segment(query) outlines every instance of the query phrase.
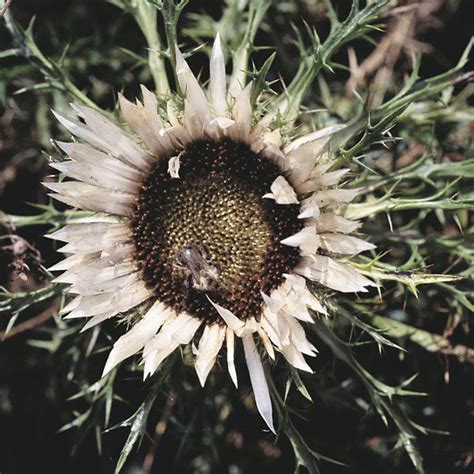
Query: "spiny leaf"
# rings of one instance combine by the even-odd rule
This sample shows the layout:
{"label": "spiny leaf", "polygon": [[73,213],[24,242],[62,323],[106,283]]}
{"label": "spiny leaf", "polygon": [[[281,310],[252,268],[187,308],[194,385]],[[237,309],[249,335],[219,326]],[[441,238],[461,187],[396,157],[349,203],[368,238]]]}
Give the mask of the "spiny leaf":
{"label": "spiny leaf", "polygon": [[385,8],[388,4],[388,0],[375,0],[360,11],[358,0],[353,0],[351,11],[345,20],[341,24],[334,13],[333,15],[330,9],[328,14],[332,15],[332,26],[330,34],[321,46],[317,33],[313,30],[307,31],[312,46],[307,50],[302,49],[299,68],[291,82],[288,86],[285,94],[280,97],[276,102],[281,113],[290,121],[298,112],[302,99],[319,71],[324,68],[331,70],[331,57],[340,47],[348,42],[364,35],[368,30],[368,26],[381,18]]}
{"label": "spiny leaf", "polygon": [[341,462],[320,454],[309,447],[302,436],[295,427],[292,422],[287,411],[288,409],[284,404],[269,372],[266,370],[266,377],[268,381],[272,399],[279,418],[279,430],[282,430],[288,438],[293,449],[296,464],[295,469],[296,474],[300,472],[300,468],[304,467],[310,474],[320,474],[318,463],[322,460],[334,464],[345,466]]}
{"label": "spiny leaf", "polygon": [[414,198],[391,198],[386,196],[376,200],[363,203],[352,204],[348,205],[345,212],[345,216],[350,219],[356,220],[383,213],[410,210],[433,210],[438,209],[449,210],[472,209],[474,202],[474,195],[464,194],[457,194],[456,197],[447,197],[443,199],[435,199],[435,196],[426,199]]}
{"label": "spiny leaf", "polygon": [[360,328],[366,333],[370,335],[376,342],[379,348],[380,353],[384,345],[394,348],[398,350],[404,351],[404,349],[398,345],[388,339],[382,335],[380,329],[377,329],[370,325],[365,323],[354,315],[338,306],[337,312],[347,318],[351,323]]}
{"label": "spiny leaf", "polygon": [[398,321],[386,317],[375,315],[368,315],[372,324],[386,332],[389,336],[399,339],[406,338],[422,347],[429,352],[438,352],[454,356],[462,362],[474,363],[474,348],[470,348],[462,345],[453,345],[446,337],[420,329]]}
{"label": "spiny leaf", "polygon": [[122,469],[132,450],[136,444],[143,436],[145,432],[150,411],[155,401],[157,394],[156,390],[151,392],[136,412],[129,418],[120,424],[120,426],[130,426],[129,434],[120,454],[118,461],[115,468],[115,473],[118,474]]}
{"label": "spiny leaf", "polygon": [[5,15],[5,23],[14,43],[23,56],[34,66],[38,69],[50,85],[52,89],[58,89],[69,94],[80,102],[99,111],[106,116],[110,116],[109,112],[103,110],[93,101],[88,98],[82,91],[78,89],[70,79],[61,65],[55,62],[44,54],[37,45],[34,39],[33,30],[35,17],[33,17],[25,31],[13,18],[9,10]]}
{"label": "spiny leaf", "polygon": [[418,271],[391,271],[378,267],[375,265],[371,266],[370,265],[365,266],[353,264],[354,266],[358,267],[359,271],[364,274],[377,281],[395,281],[404,285],[417,297],[417,287],[421,285],[432,284],[436,285],[441,283],[452,282],[462,279],[462,277],[455,275],[435,274],[416,272]]}
{"label": "spiny leaf", "polygon": [[423,474],[422,458],[413,440],[414,437],[409,420],[396,404],[395,400],[391,397],[395,395],[402,396],[418,396],[423,394],[416,392],[407,391],[400,387],[392,387],[385,384],[376,379],[361,366],[355,358],[349,347],[342,342],[327,325],[328,323],[316,319],[310,328],[327,344],[335,356],[352,368],[366,388],[371,398],[375,408],[385,424],[388,424],[387,415],[395,423],[399,430],[399,435],[403,442],[403,445],[418,473]]}

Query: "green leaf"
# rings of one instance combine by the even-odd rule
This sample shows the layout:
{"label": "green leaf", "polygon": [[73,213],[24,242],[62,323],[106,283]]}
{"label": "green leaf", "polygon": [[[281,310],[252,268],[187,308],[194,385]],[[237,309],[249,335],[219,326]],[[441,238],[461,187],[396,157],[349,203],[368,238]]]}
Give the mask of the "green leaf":
{"label": "green leaf", "polygon": [[391,271],[378,267],[376,263],[373,265],[360,265],[353,263],[352,265],[358,269],[363,274],[378,282],[385,281],[395,281],[404,285],[416,296],[418,295],[417,286],[429,284],[438,285],[442,283],[449,283],[460,280],[463,278],[457,275],[437,274],[424,273],[416,271]]}
{"label": "green leaf", "polygon": [[130,426],[129,434],[125,443],[122,449],[114,472],[117,474],[121,471],[132,450],[136,444],[143,436],[146,430],[149,414],[157,396],[157,391],[152,390],[136,412],[130,417],[119,425],[119,427]]}
{"label": "green leaf", "polygon": [[388,339],[381,334],[381,330],[377,329],[370,325],[365,323],[354,315],[338,306],[338,313],[346,318],[354,325],[358,327],[368,334],[374,339],[377,344],[379,348],[379,352],[381,352],[383,345],[389,346],[401,351],[404,351],[404,349],[398,345]]}
{"label": "green leaf", "polygon": [[452,345],[450,341],[445,337],[438,334],[432,333],[389,318],[377,315],[367,315],[373,325],[384,331],[391,337],[399,339],[407,339],[418,345],[426,350],[430,352],[437,352],[456,357],[462,362],[468,362],[474,365],[474,348],[470,348],[462,345]]}
{"label": "green leaf", "polygon": [[50,85],[51,89],[58,89],[63,92],[66,92],[80,102],[99,111],[104,115],[111,116],[109,112],[103,110],[99,107],[74,85],[61,65],[55,62],[44,54],[37,45],[34,39],[33,32],[35,17],[32,18],[26,30],[23,29],[14,19],[10,11],[5,12],[5,24],[12,38],[13,43],[18,50],[34,67],[38,69]]}
{"label": "green leaf", "polygon": [[348,42],[364,36],[371,29],[370,25],[379,20],[390,0],[374,0],[361,10],[359,8],[359,0],[353,0],[350,13],[342,23],[338,20],[330,2],[326,2],[328,6],[331,23],[331,31],[325,42],[321,44],[315,29],[306,28],[310,41],[309,49],[304,48],[302,39],[300,37],[300,65],[294,77],[288,86],[284,95],[276,100],[276,105],[282,115],[289,120],[294,119],[298,112],[304,96],[319,72],[324,68],[331,71],[331,57],[339,48]]}
{"label": "green leaf", "polygon": [[315,319],[315,323],[309,326],[317,336],[330,348],[334,355],[348,365],[354,371],[366,388],[379,415],[388,426],[388,416],[392,422],[394,422],[398,429],[401,442],[416,469],[418,474],[424,474],[421,455],[417,449],[410,421],[397,404],[393,397],[396,396],[420,396],[425,394],[405,390],[403,386],[397,387],[388,386],[376,379],[361,366],[355,358],[349,346],[341,341],[328,326],[328,322]]}
{"label": "green leaf", "polygon": [[309,447],[302,436],[294,426],[288,413],[288,408],[283,402],[270,374],[267,369],[266,375],[269,385],[271,395],[279,420],[278,426],[286,435],[293,449],[296,464],[295,469],[295,474],[297,474],[303,466],[310,474],[320,474],[318,463],[322,460],[334,464],[344,466],[344,464],[338,461],[320,454]]}
{"label": "green leaf", "polygon": [[129,435],[122,449],[114,472],[117,474],[121,471],[132,450],[135,446],[143,437],[146,431],[149,415],[161,387],[168,376],[176,360],[176,354],[174,353],[165,360],[160,367],[159,372],[154,375],[153,381],[152,385],[148,387],[148,395],[144,401],[133,415],[119,424],[109,429],[108,431],[121,427],[130,427]]}

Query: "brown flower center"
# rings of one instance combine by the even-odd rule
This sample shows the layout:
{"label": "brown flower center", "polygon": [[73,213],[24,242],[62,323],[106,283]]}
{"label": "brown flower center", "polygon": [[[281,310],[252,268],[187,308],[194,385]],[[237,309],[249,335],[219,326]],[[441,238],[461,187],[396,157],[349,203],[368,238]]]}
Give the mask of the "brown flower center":
{"label": "brown flower center", "polygon": [[179,311],[185,311],[208,322],[223,321],[208,301],[207,296],[243,320],[260,314],[262,301],[260,292],[269,293],[283,282],[283,273],[289,273],[297,263],[299,257],[296,249],[282,245],[280,241],[300,230],[304,224],[298,219],[299,205],[278,205],[274,200],[261,198],[268,192],[273,181],[281,174],[281,170],[266,158],[251,151],[248,145],[228,140],[216,141],[203,141],[190,143],[180,155],[180,178],[172,178],[168,172],[168,156],[160,159],[144,181],[138,194],[131,222],[136,252],[135,257],[147,286],[155,292],[157,298]]}

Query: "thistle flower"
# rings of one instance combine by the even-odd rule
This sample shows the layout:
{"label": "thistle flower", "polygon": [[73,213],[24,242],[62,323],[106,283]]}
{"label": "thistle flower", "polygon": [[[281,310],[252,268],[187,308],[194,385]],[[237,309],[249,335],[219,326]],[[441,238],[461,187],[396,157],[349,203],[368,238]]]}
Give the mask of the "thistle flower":
{"label": "thistle flower", "polygon": [[82,121],[55,114],[60,122],[82,142],[57,143],[71,159],[51,165],[72,180],[46,184],[53,192],[53,197],[72,206],[95,212],[86,222],[67,225],[49,236],[67,243],[60,251],[71,255],[50,269],[65,272],[54,281],[69,284],[69,293],[76,295],[63,311],[70,318],[89,318],[84,330],[137,307],[140,316],[115,343],[104,368],[104,375],[128,357],[142,351],[145,379],[156,371],[164,359],[180,346],[193,343],[196,373],[203,386],[224,344],[228,371],[235,386],[239,382],[234,362],[234,347],[241,339],[258,410],[270,429],[274,431],[270,396],[256,340],[260,341],[272,360],[278,350],[289,363],[300,370],[312,372],[304,356],[314,357],[318,351],[305,336],[304,324],[328,312],[309,287],[309,283],[324,286],[339,292],[365,292],[373,283],[350,265],[351,256],[375,247],[352,234],[360,225],[337,214],[339,204],[350,202],[359,190],[337,187],[348,169],[333,170],[329,155],[332,135],[344,126],[335,125],[289,141],[274,124],[278,109],[254,120],[255,112],[251,99],[252,82],[235,91],[227,92],[224,56],[217,35],[210,58],[210,79],[207,91],[203,90],[178,49],[176,49],[176,73],[185,106],[181,112],[178,99],[169,98],[165,112],[159,107],[156,95],[142,86],[143,102],[132,103],[120,94],[119,99],[124,128],[111,122],[94,109],[78,105],[71,106]]}

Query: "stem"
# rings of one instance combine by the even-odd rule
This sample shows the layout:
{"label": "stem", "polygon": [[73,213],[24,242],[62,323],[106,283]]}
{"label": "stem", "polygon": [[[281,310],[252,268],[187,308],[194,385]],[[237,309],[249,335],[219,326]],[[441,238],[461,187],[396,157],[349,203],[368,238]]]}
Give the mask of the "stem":
{"label": "stem", "polygon": [[419,199],[393,199],[380,200],[379,202],[369,202],[357,204],[351,204],[347,206],[345,214],[347,218],[356,220],[361,219],[378,214],[394,211],[417,210],[431,210],[442,209],[449,210],[472,209],[473,204],[473,200],[468,198],[464,200],[459,199],[455,200],[451,198],[445,198],[441,200],[435,200],[423,201]]}
{"label": "stem", "polygon": [[376,0],[370,3],[360,11],[358,0],[353,0],[351,11],[345,20],[341,24],[335,16],[331,17],[331,33],[322,45],[315,30],[308,29],[312,44],[310,48],[306,50],[301,42],[301,55],[299,68],[286,90],[286,94],[282,94],[276,102],[280,113],[285,116],[288,121],[295,120],[305,95],[318,73],[324,68],[331,71],[331,57],[342,45],[361,36],[370,29],[370,25],[380,19],[389,2],[385,0]]}
{"label": "stem", "polygon": [[29,216],[23,216],[6,214],[0,213],[0,223],[6,222],[15,228],[19,228],[37,225],[47,225],[51,226],[58,225],[63,225],[69,223],[78,223],[83,222],[93,215],[93,213],[86,211],[69,210],[62,212],[58,211],[55,209],[50,209],[40,214]]}
{"label": "stem", "polygon": [[233,55],[233,72],[230,79],[229,90],[231,95],[236,96],[244,86],[247,74],[248,64],[250,54],[253,48],[255,36],[259,26],[265,13],[271,4],[271,0],[253,0],[250,4],[247,23],[247,27],[241,42],[239,46]]}
{"label": "stem", "polygon": [[0,9],[0,17],[2,17],[5,13],[9,7],[12,1],[13,0],[5,0],[4,4],[3,5]]}
{"label": "stem", "polygon": [[139,26],[147,41],[149,49],[148,58],[149,66],[155,85],[156,92],[161,95],[166,95],[170,93],[170,88],[164,62],[161,56],[162,46],[161,40],[157,30],[157,17],[156,8],[145,0],[138,0],[137,6],[134,11],[135,18]]}
{"label": "stem", "polygon": [[160,11],[163,18],[167,45],[167,54],[171,63],[175,79],[177,93],[180,92],[179,87],[179,83],[177,78],[176,63],[176,48],[178,43],[177,36],[177,26],[181,13],[189,1],[190,0],[180,0],[177,2],[174,0],[149,0],[150,4]]}
{"label": "stem", "polygon": [[14,327],[9,331],[0,331],[0,341],[4,341],[17,335],[35,328],[45,323],[58,313],[59,305],[59,300],[55,299],[48,308],[44,310],[35,316],[19,324]]}

